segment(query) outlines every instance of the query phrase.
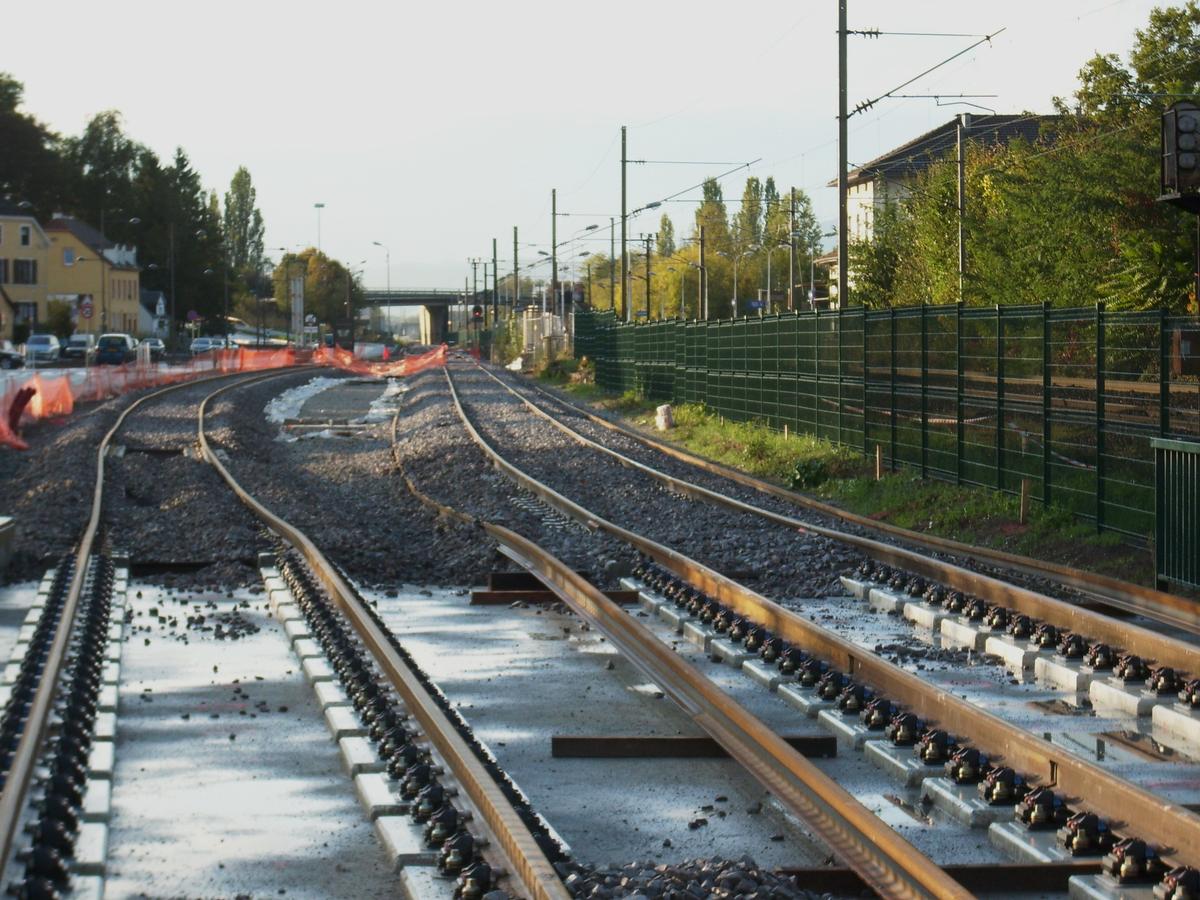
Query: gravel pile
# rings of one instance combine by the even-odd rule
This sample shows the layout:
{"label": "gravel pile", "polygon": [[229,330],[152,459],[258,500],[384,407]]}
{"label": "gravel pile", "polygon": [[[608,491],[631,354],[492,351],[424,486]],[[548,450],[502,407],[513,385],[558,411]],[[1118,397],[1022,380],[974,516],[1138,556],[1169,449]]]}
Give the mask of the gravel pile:
{"label": "gravel pile", "polygon": [[[310,372],[293,379],[276,380],[231,391],[211,404],[207,427],[210,443],[228,453],[228,465],[235,478],[271,510],[301,529],[352,578],[367,587],[394,587],[400,584],[454,585],[480,584],[491,570],[496,548],[480,529],[436,517],[411,495],[397,473],[391,450],[389,422],[349,437],[315,438],[289,442],[278,441],[279,427],[266,421],[262,409],[280,391],[315,377]],[[382,394],[387,384],[381,380],[378,391]]]}
{"label": "gravel pile", "polygon": [[460,397],[477,428],[508,460],[595,513],[674,548],[767,595],[778,598],[809,598],[844,594],[838,575],[859,562],[858,554],[828,539],[791,531],[756,516],[719,508],[709,503],[677,495],[649,476],[627,469],[614,460],[583,446],[531,413],[518,400],[477,369],[458,366],[452,369]]}
{"label": "gravel pile", "polygon": [[82,409],[66,420],[44,420],[24,429],[23,436],[30,446],[26,452],[0,448],[0,514],[15,518],[13,557],[6,571],[0,572],[0,582],[14,582],[40,578],[52,561],[72,548],[86,524],[94,488],[97,445],[123,408],[135,399],[135,394],[122,397]]}
{"label": "gravel pile", "polygon": [[760,869],[750,856],[735,860],[718,858],[693,860],[677,864],[632,863],[621,867],[589,867],[573,863],[560,864],[560,873],[573,896],[580,898],[642,898],[646,900],[704,900],[708,898],[743,898],[747,900],[799,900],[821,896],[799,889],[791,878]]}
{"label": "gravel pile", "polygon": [[636,553],[607,535],[593,533],[553,512],[536,498],[521,489],[490,464],[463,427],[451,400],[443,373],[435,370],[413,377],[397,436],[397,455],[402,467],[419,489],[440,502],[481,519],[505,526],[536,541],[577,570],[588,572],[601,587],[614,587],[618,575],[629,573],[636,562]]}

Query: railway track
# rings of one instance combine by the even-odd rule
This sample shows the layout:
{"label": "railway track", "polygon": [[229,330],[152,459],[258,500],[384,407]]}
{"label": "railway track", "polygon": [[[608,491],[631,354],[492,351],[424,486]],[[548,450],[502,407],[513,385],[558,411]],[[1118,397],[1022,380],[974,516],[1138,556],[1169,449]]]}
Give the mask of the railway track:
{"label": "railway track", "polygon": [[[654,564],[642,570],[643,586],[665,588],[674,606],[708,610],[708,619],[739,617],[745,630],[765,629],[766,641],[780,640],[840,677],[838,696],[870,696],[916,714],[925,730],[959,737],[954,751],[978,751],[1034,788],[1034,800],[1075,812],[1074,827],[1091,813],[1107,827],[1130,839],[1119,855],[1144,846],[1136,842],[1143,836],[1171,864],[1195,867],[1200,821],[1193,813],[1102,768],[927,682],[667,546],[647,538],[568,498],[511,462],[473,423],[448,369],[447,378],[459,416],[482,451],[508,477],[565,516],[633,545]],[[1154,649],[1194,673],[1194,648],[1180,642],[1167,642],[1156,632],[1119,627],[1088,610],[1060,609],[1068,605],[962,570],[953,574],[976,594],[1010,603],[1037,603],[1037,609],[1066,617],[1087,613],[1081,620],[1090,628],[1118,635],[1123,645]],[[770,519],[789,528],[821,533],[810,525],[766,511],[747,511],[743,503],[659,473],[647,472],[644,466],[626,458],[619,463],[671,487],[671,491]],[[626,614],[570,596],[579,587],[541,567],[541,575],[567,600],[612,635],[621,634]],[[895,561],[895,550],[856,538],[856,542]],[[880,884],[847,854],[843,858],[878,890]],[[887,827],[867,824],[871,838],[883,838]],[[913,883],[896,873],[891,886]],[[526,556],[523,563],[536,568],[537,561]],[[897,865],[877,857],[876,866]],[[912,566],[911,552],[899,557]],[[945,572],[944,563],[936,562],[934,571]]]}
{"label": "railway track", "polygon": [[[550,859],[558,848],[521,795],[470,734],[470,730],[340,572],[299,529],[270,512],[235,481],[204,428],[210,401],[234,391],[294,373],[290,370],[236,377],[200,400],[195,433],[202,455],[238,498],[281,541],[276,570],[289,600],[302,608],[314,638],[320,640],[358,715],[378,733],[380,758],[405,786],[414,785],[413,802],[402,807],[424,826],[443,873],[458,877],[464,897],[481,896],[499,886],[532,899],[569,897]],[[2,730],[10,746],[0,800],[6,882],[22,897],[58,897],[69,893],[82,871],[104,870],[103,858],[80,870],[77,854],[96,741],[97,699],[102,683],[100,670],[120,645],[109,634],[115,571],[105,544],[106,461],[126,426],[161,397],[205,383],[191,382],[146,394],[124,410],[97,447],[95,485],[88,519],[78,547],[54,569],[44,584],[43,612],[23,658],[25,668],[12,691]],[[422,818],[423,803],[432,806]]]}

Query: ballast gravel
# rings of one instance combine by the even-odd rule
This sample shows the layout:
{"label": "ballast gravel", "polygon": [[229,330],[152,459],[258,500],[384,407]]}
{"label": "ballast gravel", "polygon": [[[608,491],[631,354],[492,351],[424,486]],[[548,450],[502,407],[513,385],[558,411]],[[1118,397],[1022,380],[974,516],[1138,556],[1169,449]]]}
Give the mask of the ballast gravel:
{"label": "ballast gravel", "polygon": [[569,862],[557,865],[568,889],[576,898],[627,898],[633,900],[701,900],[705,898],[750,898],[765,900],[806,900],[823,896],[799,889],[793,879],[759,868],[751,857],[745,856],[737,860],[717,858],[692,860],[677,864],[660,864],[637,862],[618,867],[588,867]]}

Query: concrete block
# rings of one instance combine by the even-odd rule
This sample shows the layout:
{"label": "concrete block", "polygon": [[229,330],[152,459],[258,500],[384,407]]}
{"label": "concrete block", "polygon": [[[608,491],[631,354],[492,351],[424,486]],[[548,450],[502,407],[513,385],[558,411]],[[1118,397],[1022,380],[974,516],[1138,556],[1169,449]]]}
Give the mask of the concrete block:
{"label": "concrete block", "polygon": [[982,631],[975,625],[960,617],[952,616],[941,620],[939,628],[942,638],[943,646],[970,649],[978,651],[983,650],[989,634]]}
{"label": "concrete block", "polygon": [[297,656],[303,660],[311,658],[319,658],[324,659],[324,654],[322,648],[313,640],[309,638],[301,638],[293,641],[293,649]]}
{"label": "concrete block", "polygon": [[908,787],[918,786],[925,778],[939,776],[945,771],[941,765],[928,765],[919,760],[914,754],[913,747],[896,747],[886,740],[866,740],[863,745],[865,757],[882,770]]}
{"label": "concrete block", "polygon": [[81,813],[84,822],[108,822],[111,812],[112,780],[105,778],[89,778],[84,796]]}
{"label": "concrete block", "polygon": [[[638,590],[638,602],[640,607],[645,611],[651,615],[656,615],[662,606],[669,603],[666,599],[659,595],[644,589]],[[629,579],[622,579],[622,586]]]}
{"label": "concrete block", "polygon": [[120,662],[108,662],[104,665],[102,683],[117,686],[120,682]]}
{"label": "concrete block", "polygon": [[335,680],[319,681],[313,686],[318,702],[324,710],[332,707],[344,707],[352,705],[348,699],[343,689]]}
{"label": "concrete block", "polygon": [[736,668],[741,668],[746,661],[754,658],[754,654],[745,650],[743,646],[724,638],[714,638],[710,643],[708,649],[712,656],[718,657],[724,662]]}
{"label": "concrete block", "polygon": [[1148,715],[1155,706],[1172,703],[1174,698],[1170,696],[1160,697],[1145,690],[1144,684],[1138,683],[1126,686],[1118,679],[1110,677],[1102,680],[1092,680],[1088,690],[1089,696],[1094,706],[1099,710],[1113,710],[1130,715],[1139,716]]}
{"label": "concrete block", "polygon": [[17,636],[16,643],[21,644],[28,644],[32,639],[36,630],[36,625],[32,624],[23,624],[20,629]]}
{"label": "concrete block", "polygon": [[999,657],[1007,669],[1016,673],[1032,668],[1034,660],[1039,656],[1039,649],[1030,646],[1029,642],[1023,640],[1019,643],[1006,636],[991,635],[987,637],[984,647],[986,653]]}
{"label": "concrete block", "polygon": [[682,633],[685,624],[693,620],[693,618],[687,611],[676,608],[673,604],[665,604],[658,609],[659,618],[675,629],[676,633]]}
{"label": "concrete block", "polygon": [[268,589],[268,599],[269,605],[273,612],[281,605],[292,602],[294,598],[286,588]]}
{"label": "concrete block", "polygon": [[73,900],[103,900],[105,889],[105,878],[101,876],[74,874],[71,880],[69,897]]}
{"label": "concrete block", "polygon": [[324,710],[325,721],[334,739],[339,741],[346,737],[365,737],[367,730],[352,707],[348,706],[332,706]]}
{"label": "concrete block", "polygon": [[844,576],[841,576],[840,581],[850,595],[859,599],[866,599],[868,594],[874,583]]}
{"label": "concrete block", "polygon": [[397,816],[406,814],[410,805],[406,802],[401,800],[393,789],[390,780],[385,773],[366,773],[355,776],[354,781],[356,793],[369,819],[373,821],[382,816]]}
{"label": "concrete block", "polygon": [[302,660],[301,666],[307,680],[311,683],[315,684],[322,681],[331,681],[335,679],[335,674],[328,662],[323,657],[309,657]]}
{"label": "concrete block", "polygon": [[400,888],[400,895],[408,900],[443,900],[452,895],[456,885],[456,880],[443,877],[438,872],[435,865],[408,865],[400,870],[399,876]]}
{"label": "concrete block", "polygon": [[808,716],[815,718],[821,711],[834,708],[835,704],[833,701],[822,700],[817,694],[815,688],[801,687],[798,683],[781,684],[777,689],[777,694],[788,703]]}
{"label": "concrete block", "polygon": [[[294,643],[301,640],[311,639],[311,634],[308,621],[301,617],[287,619],[283,621],[283,625],[285,633],[290,641]],[[296,613],[299,615],[298,608]]]}
{"label": "concrete block", "polygon": [[111,779],[113,774],[115,755],[113,741],[95,741],[89,753],[87,771],[89,778],[104,778]]}
{"label": "concrete block", "polygon": [[927,628],[934,631],[938,631],[941,622],[950,616],[943,608],[928,605],[919,601],[914,601],[906,604],[903,608],[902,617],[920,627]]}
{"label": "concrete block", "polygon": [[123,645],[121,640],[110,640],[107,644],[105,657],[108,662],[120,663]]}
{"label": "concrete block", "polygon": [[1015,820],[1014,807],[1008,807],[1011,817],[1008,821],[996,822],[989,826],[988,831],[989,843],[1016,861],[1037,863],[1052,862],[1070,858],[1068,852],[1057,844],[1055,829],[1041,830],[1031,830]]}
{"label": "concrete block", "polygon": [[106,740],[111,741],[115,739],[117,726],[117,718],[114,712],[98,712],[94,725],[94,738],[98,740]]}
{"label": "concrete block", "polygon": [[1200,747],[1200,715],[1189,707],[1178,703],[1172,704],[1160,704],[1153,707],[1151,714],[1154,728],[1185,739],[1196,747]]}
{"label": "concrete block", "polygon": [[[422,835],[422,829],[405,816],[384,815],[375,819],[375,828],[387,855],[397,870],[411,866],[426,867],[436,866],[437,851],[426,848]],[[439,882],[444,892],[449,883],[443,880]],[[432,896],[427,893],[420,896]]]}
{"label": "concrete block", "polygon": [[945,777],[928,777],[921,782],[921,796],[952,818],[971,827],[984,827],[994,822],[1011,821],[1014,815],[1013,805],[993,806],[985,802],[979,797],[976,784],[960,785]]}
{"label": "concrete block", "polygon": [[290,620],[297,619],[295,620],[305,621],[303,614],[298,605],[290,601],[272,605],[272,612],[278,621],[285,623]]}
{"label": "concrete block", "polygon": [[21,665],[19,661],[9,663],[5,666],[3,675],[0,683],[7,685],[14,685],[19,677]]}
{"label": "concrete block", "polygon": [[682,625],[681,633],[686,640],[708,653],[713,634],[707,627],[698,620],[689,620]]}
{"label": "concrete block", "polygon": [[103,823],[81,823],[75,846],[73,858],[70,862],[70,868],[73,873],[84,875],[104,875],[108,844],[108,825]]}
{"label": "concrete block", "polygon": [[122,641],[124,634],[124,623],[121,621],[115,621],[110,623],[108,631],[108,636],[110,641]]}
{"label": "concrete block", "polygon": [[1055,656],[1040,655],[1034,661],[1034,674],[1039,682],[1056,689],[1074,692],[1086,691],[1091,683],[1091,672],[1083,672],[1078,663]]}
{"label": "concrete block", "polygon": [[900,612],[911,599],[905,596],[884,588],[873,587],[868,591],[867,599],[871,609],[882,612]]}
{"label": "concrete block", "polygon": [[880,731],[873,732],[862,724],[857,712],[852,715],[846,715],[836,709],[828,709],[818,713],[817,718],[819,722],[835,735],[839,742],[860,750],[867,740],[879,737]]}
{"label": "concrete block", "polygon": [[42,607],[31,607],[27,612],[23,621],[23,625],[36,626],[41,617],[43,609]]}
{"label": "concrete block", "polygon": [[118,705],[118,691],[116,685],[107,685],[101,687],[98,698],[98,710],[101,712],[116,712]]}
{"label": "concrete block", "polygon": [[14,685],[0,685],[0,711],[6,706],[10,699],[14,689]]}
{"label": "concrete block", "polygon": [[783,676],[774,665],[770,665],[758,659],[752,659],[745,662],[742,666],[742,671],[755,681],[772,691],[776,690],[780,684],[792,679],[795,676]]}
{"label": "concrete block", "polygon": [[1154,897],[1153,885],[1122,885],[1107,875],[1081,875],[1071,876],[1068,881],[1068,896],[1074,900],[1150,900]]}
{"label": "concrete block", "polygon": [[343,767],[349,775],[353,776],[364,773],[372,773],[384,771],[386,767],[376,753],[372,744],[365,737],[346,737],[338,741]]}
{"label": "concrete block", "polygon": [[267,591],[274,591],[279,590],[288,591],[288,586],[282,577],[277,574],[276,575],[264,578],[264,585]]}

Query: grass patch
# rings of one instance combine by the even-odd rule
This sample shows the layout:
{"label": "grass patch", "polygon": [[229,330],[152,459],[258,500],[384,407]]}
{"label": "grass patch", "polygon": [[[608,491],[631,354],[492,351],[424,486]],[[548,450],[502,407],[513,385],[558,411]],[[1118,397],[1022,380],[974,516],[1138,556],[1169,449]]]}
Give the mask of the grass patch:
{"label": "grass patch", "polygon": [[1154,584],[1153,551],[1131,543],[1115,532],[1097,532],[1094,526],[1076,518],[1069,509],[1032,503],[1027,521],[1020,524],[1018,497],[984,488],[923,479],[908,472],[887,475],[877,482],[873,476],[873,463],[856,451],[804,434],[783,435],[760,422],[729,422],[699,404],[673,406],[676,428],[665,435],[654,431],[654,403],[631,392],[618,396],[605,394],[594,385],[572,384],[565,389],[575,397],[624,416],[630,424],[672,442],[696,454],[818,498],[849,511],[907,529],[1097,572],[1141,584]]}

